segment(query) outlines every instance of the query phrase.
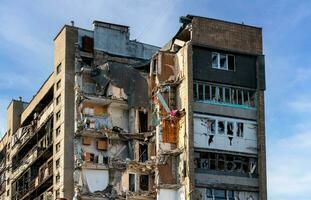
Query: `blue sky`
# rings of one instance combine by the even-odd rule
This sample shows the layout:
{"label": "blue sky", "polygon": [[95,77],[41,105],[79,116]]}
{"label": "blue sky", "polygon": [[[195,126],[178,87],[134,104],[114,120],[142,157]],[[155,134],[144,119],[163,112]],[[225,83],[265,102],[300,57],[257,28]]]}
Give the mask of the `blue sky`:
{"label": "blue sky", "polygon": [[4,134],[6,127],[6,109],[11,99],[21,96],[28,102],[51,72],[53,61],[53,38],[64,24],[74,20],[76,26],[91,29],[91,24],[94,19],[129,25],[131,29],[131,38],[148,43],[161,46],[172,37],[179,27],[179,16],[190,14],[205,16],[263,27],[264,51],[266,58],[266,74],[267,80],[266,103],[266,119],[269,199],[274,200],[311,200],[311,139],[311,102],[311,55],[311,1],[303,0],[298,1],[276,0],[272,1],[238,0],[229,1],[221,0],[174,0],[158,0],[154,1],[140,0],[94,0],[90,1],[74,0],[62,0],[46,1],[42,0],[24,1],[1,0],[0,8],[0,133]]}

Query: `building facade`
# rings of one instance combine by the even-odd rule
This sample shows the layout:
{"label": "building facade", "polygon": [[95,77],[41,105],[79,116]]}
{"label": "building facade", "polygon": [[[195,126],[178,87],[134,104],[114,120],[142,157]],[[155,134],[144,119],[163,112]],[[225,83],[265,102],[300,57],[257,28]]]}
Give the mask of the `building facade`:
{"label": "building facade", "polygon": [[1,173],[0,178],[1,182],[0,195],[1,199],[34,199],[38,200],[57,199],[158,199],[194,200],[243,199],[248,200],[267,199],[266,183],[264,108],[265,73],[262,46],[262,33],[260,28],[190,15],[180,18],[182,25],[179,31],[164,47],[160,48],[130,39],[129,27],[94,20],[92,31],[68,25],[64,26],[54,39],[54,65],[52,73],[29,103],[14,99],[8,107],[8,129],[0,144]]}

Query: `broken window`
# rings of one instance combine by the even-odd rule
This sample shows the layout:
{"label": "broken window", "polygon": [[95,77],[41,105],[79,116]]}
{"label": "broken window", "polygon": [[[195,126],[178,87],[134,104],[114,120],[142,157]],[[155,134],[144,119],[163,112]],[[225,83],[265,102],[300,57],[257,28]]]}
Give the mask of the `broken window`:
{"label": "broken window", "polygon": [[146,144],[139,144],[139,160],[140,162],[144,162],[148,160],[148,145]]}
{"label": "broken window", "polygon": [[233,136],[234,132],[234,123],[232,122],[227,122],[227,135]]}
{"label": "broken window", "polygon": [[244,133],[244,123],[240,122],[238,122],[237,125],[237,136],[239,137],[243,137]]}
{"label": "broken window", "polygon": [[134,192],[135,192],[135,174],[129,174],[129,191]]}
{"label": "broken window", "polygon": [[212,55],[212,68],[218,68],[218,53],[213,52]]}
{"label": "broken window", "polygon": [[218,121],[218,134],[224,134],[225,132],[225,122],[223,121]]}
{"label": "broken window", "polygon": [[140,124],[139,128],[141,133],[143,132],[147,132],[148,130],[148,114],[147,112],[139,111],[139,126]]}
{"label": "broken window", "polygon": [[216,125],[216,120],[212,119],[208,119],[207,122],[207,127],[208,133],[213,134],[215,134],[216,128],[215,129]]}
{"label": "broken window", "polygon": [[140,189],[144,191],[148,191],[149,189],[149,176],[147,175],[140,175]]}
{"label": "broken window", "polygon": [[233,172],[242,174],[253,173],[256,171],[256,162],[255,158],[251,158],[242,156],[237,156],[228,154],[224,154],[208,152],[195,152],[195,161],[197,168],[207,170],[213,170],[229,172]]}
{"label": "broken window", "polygon": [[212,55],[212,68],[217,69],[229,70],[234,71],[235,67],[235,59],[233,55],[223,54],[225,53],[219,53],[213,52]]}
{"label": "broken window", "polygon": [[227,55],[225,54],[219,54],[219,68],[222,69],[226,69],[224,70],[228,69]]}

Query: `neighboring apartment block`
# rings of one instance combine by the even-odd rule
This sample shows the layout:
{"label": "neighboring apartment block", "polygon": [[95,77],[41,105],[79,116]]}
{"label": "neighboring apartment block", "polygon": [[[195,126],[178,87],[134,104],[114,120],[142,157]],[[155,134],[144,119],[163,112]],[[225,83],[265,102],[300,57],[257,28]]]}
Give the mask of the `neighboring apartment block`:
{"label": "neighboring apartment block", "polygon": [[119,199],[196,200],[267,200],[265,148],[264,106],[265,75],[261,28],[189,15],[180,19],[182,26],[175,36],[161,49],[129,38],[129,27],[105,22],[94,21],[92,30],[87,30],[73,26],[64,26],[54,40],[54,68],[53,72],[30,102],[26,103],[19,100],[13,100],[8,108],[8,129],[0,144],[1,177],[0,199],[29,200],[68,199],[81,200]]}

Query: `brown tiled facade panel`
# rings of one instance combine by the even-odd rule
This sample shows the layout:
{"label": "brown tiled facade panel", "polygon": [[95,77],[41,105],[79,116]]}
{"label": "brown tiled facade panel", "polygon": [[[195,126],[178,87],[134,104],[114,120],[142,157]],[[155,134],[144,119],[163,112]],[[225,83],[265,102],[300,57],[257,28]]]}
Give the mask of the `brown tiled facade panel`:
{"label": "brown tiled facade panel", "polygon": [[262,54],[262,30],[259,28],[244,25],[240,24],[230,23],[217,20],[209,19],[194,18],[192,22],[193,27],[193,31],[192,40],[195,43],[223,49],[236,51],[254,54]]}

